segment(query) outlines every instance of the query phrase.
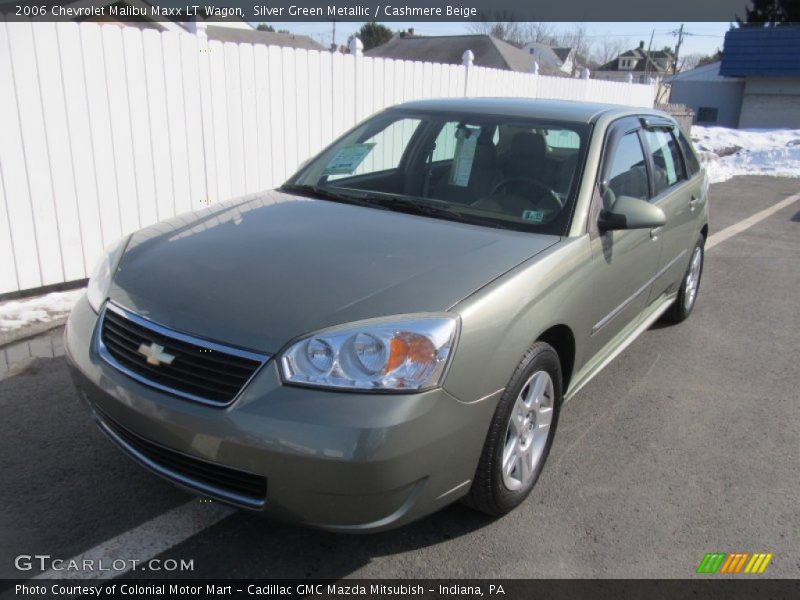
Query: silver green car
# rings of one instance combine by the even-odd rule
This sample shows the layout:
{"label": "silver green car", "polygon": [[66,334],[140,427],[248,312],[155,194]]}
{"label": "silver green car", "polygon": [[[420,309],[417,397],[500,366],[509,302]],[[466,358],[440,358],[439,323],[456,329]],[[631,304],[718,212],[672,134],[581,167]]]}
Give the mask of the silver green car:
{"label": "silver green car", "polygon": [[383,530],[405,524],[459,500],[498,517],[526,499],[544,466],[564,403],[659,317],[677,323],[689,317],[697,299],[708,227],[707,179],[688,140],[668,115],[652,110],[561,101],[474,98],[416,101],[386,109],[356,126],[304,165],[281,188],[217,204],[137,231],[106,251],[64,331],[67,353],[78,392],[102,431],[135,462],[193,493],[304,525],[351,532]]}

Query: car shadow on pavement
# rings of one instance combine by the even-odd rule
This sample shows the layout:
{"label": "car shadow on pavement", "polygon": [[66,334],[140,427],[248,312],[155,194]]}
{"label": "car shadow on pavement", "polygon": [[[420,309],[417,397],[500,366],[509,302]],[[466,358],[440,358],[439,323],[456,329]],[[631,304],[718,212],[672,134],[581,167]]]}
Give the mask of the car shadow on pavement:
{"label": "car shadow on pavement", "polygon": [[[381,561],[380,578],[401,578],[414,577],[423,570],[419,565],[422,556],[414,550],[438,545],[475,532],[493,523],[494,519],[456,503],[419,521],[391,531],[368,534],[347,534],[308,529],[293,525],[271,521],[257,515],[237,513],[202,533],[164,553],[160,558],[194,560],[194,576],[205,578],[311,578],[338,579],[350,576],[371,563],[376,557],[395,557],[391,562]],[[136,573],[134,577],[151,578],[153,573]],[[167,577],[186,577],[186,573],[163,574]]]}

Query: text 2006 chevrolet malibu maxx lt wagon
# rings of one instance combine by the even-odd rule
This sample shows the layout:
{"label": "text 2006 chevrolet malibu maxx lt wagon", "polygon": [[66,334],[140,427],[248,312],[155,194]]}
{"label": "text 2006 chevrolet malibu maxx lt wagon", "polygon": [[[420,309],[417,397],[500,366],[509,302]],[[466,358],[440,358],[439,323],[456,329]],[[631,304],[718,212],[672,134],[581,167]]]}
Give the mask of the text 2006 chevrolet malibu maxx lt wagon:
{"label": "text 2006 chevrolet malibu maxx lt wagon", "polygon": [[309,162],[278,190],[229,201],[149,227],[123,239],[104,256],[67,323],[66,344],[77,388],[104,433],[135,461],[182,487],[225,502],[303,524],[345,531],[379,530],[407,523],[459,499],[494,516],[504,514],[525,500],[543,467],[556,429],[560,407],[658,317],[680,322],[690,315],[698,294],[707,226],[707,180],[691,146],[671,118],[655,111],[579,103],[514,99],[450,99],[406,103],[381,112],[351,130]]}

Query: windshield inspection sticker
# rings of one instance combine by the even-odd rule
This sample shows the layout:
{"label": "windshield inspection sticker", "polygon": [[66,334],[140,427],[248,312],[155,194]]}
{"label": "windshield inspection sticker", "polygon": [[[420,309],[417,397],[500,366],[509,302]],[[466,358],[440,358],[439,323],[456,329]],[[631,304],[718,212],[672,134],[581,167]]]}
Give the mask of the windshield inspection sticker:
{"label": "windshield inspection sticker", "polygon": [[522,218],[529,221],[537,223],[541,223],[544,219],[544,215],[543,211],[533,210],[525,210],[523,213]]}
{"label": "windshield inspection sticker", "polygon": [[329,162],[325,169],[322,171],[322,175],[352,174],[374,147],[376,143],[364,143],[362,144],[354,144],[346,146],[340,149]]}
{"label": "windshield inspection sticker", "polygon": [[479,134],[479,128],[463,127],[458,127],[456,134],[456,146],[450,174],[449,184],[457,186],[466,187],[469,181]]}

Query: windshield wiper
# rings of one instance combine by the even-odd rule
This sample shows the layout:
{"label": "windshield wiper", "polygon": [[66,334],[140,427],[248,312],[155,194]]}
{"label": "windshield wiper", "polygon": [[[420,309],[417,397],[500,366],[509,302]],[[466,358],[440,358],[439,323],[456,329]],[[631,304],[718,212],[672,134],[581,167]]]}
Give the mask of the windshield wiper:
{"label": "windshield wiper", "polygon": [[506,229],[514,228],[494,219],[483,217],[449,207],[436,205],[428,202],[420,202],[417,198],[392,195],[380,192],[366,191],[358,195],[340,192],[331,188],[304,184],[285,184],[278,189],[282,191],[304,194],[313,197],[320,198],[367,207],[458,221],[467,223]]}
{"label": "windshield wiper", "polygon": [[394,211],[459,221],[467,223],[506,229],[513,229],[508,225],[487,217],[473,214],[447,206],[442,206],[428,202],[419,202],[417,198],[377,194],[369,198]]}
{"label": "windshield wiper", "polygon": [[335,191],[330,188],[303,184],[285,184],[278,189],[281,191],[297,193],[308,195],[314,197],[361,206],[387,209],[378,203],[356,196]]}
{"label": "windshield wiper", "polygon": [[469,217],[466,214],[453,208],[435,205],[427,202],[420,202],[415,199],[389,195],[376,195],[370,197],[370,200],[392,210],[428,216],[444,216],[452,218],[464,219]]}

